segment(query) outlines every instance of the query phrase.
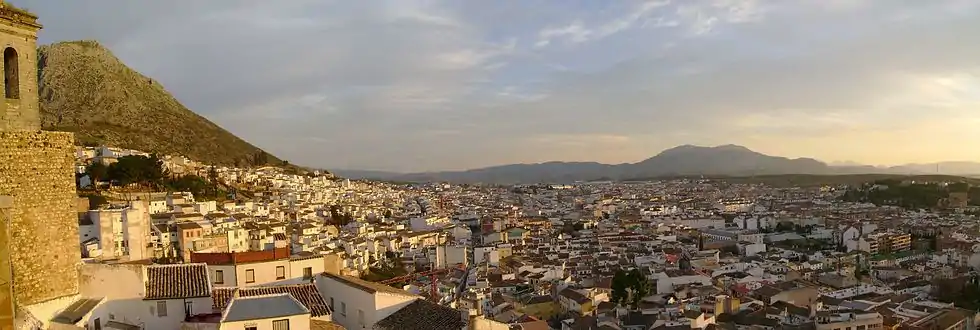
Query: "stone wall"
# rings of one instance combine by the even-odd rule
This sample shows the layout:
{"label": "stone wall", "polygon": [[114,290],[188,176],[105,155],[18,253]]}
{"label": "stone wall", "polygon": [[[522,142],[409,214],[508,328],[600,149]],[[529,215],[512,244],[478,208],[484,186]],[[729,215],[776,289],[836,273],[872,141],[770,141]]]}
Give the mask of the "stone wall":
{"label": "stone wall", "polygon": [[[0,19],[0,77],[2,77],[3,69],[2,52],[7,48],[12,48],[17,52],[18,78],[20,86],[18,99],[6,99],[4,95],[3,80],[0,80],[0,108],[0,131],[27,131],[40,130],[40,119],[37,81],[39,74],[36,41],[37,26],[26,25],[20,22],[16,23],[6,19]],[[11,8],[8,6],[0,9],[0,16],[9,16]]]}
{"label": "stone wall", "polygon": [[13,273],[15,302],[23,307],[78,293],[78,267],[81,262],[78,235],[77,213],[75,205],[77,199],[74,180],[73,134],[64,132],[24,131],[20,132],[0,132],[0,195],[14,196],[13,208],[9,210],[10,256]]}

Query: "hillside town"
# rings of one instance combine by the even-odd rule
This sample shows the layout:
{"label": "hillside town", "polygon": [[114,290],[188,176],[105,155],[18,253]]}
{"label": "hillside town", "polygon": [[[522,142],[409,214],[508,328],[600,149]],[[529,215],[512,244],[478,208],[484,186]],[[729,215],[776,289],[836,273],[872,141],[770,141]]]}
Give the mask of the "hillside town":
{"label": "hillside town", "polygon": [[[980,311],[980,186],[977,180],[953,175],[868,177],[860,182],[815,183],[815,174],[763,182],[756,178],[660,178],[532,184],[405,183],[353,179],[292,165],[240,139],[189,110],[162,88],[159,82],[124,66],[96,41],[62,42],[56,47],[38,47],[38,15],[0,0],[4,103],[0,107],[0,330],[976,330]],[[635,13],[591,29],[579,22],[560,31],[540,31],[535,50],[569,34],[574,43],[600,39],[652,19]],[[261,25],[292,26],[262,10],[206,13],[194,20],[215,25],[232,16],[237,21],[260,21],[242,15],[253,12],[265,21],[247,29],[249,42],[257,36],[303,36],[291,31],[259,34]],[[412,29],[406,18],[440,26],[441,32],[458,23],[408,6],[381,11],[399,36]],[[653,97],[701,95],[679,88],[693,85],[696,90],[723,91],[733,86],[682,80],[703,70],[711,80],[742,82],[701,68],[669,77],[681,87],[667,91],[644,88]],[[759,23],[738,7],[711,4],[732,16],[704,15],[683,7],[673,11],[695,16],[702,27],[697,34],[718,22]],[[466,51],[448,56],[454,68],[475,54],[488,60],[499,53],[525,53],[515,40],[493,52],[493,56]],[[384,38],[338,24],[337,30],[357,30],[352,40],[385,39],[424,49],[408,38]],[[166,28],[127,25],[126,30],[169,30],[171,26],[192,24],[169,16],[153,20],[167,23]],[[177,69],[212,74],[221,67],[191,66],[191,57],[175,56],[183,66]],[[556,104],[571,112],[575,104],[606,105],[603,101],[571,98]],[[793,91],[772,88],[800,79],[781,79],[754,89],[794,95]],[[620,86],[569,90],[631,98],[629,93],[605,93]],[[709,101],[755,108],[734,95]],[[720,146],[727,156],[754,152],[735,145]],[[789,160],[791,167],[808,164],[824,169],[829,166],[812,159]],[[135,16],[105,20],[130,25],[146,19]],[[233,93],[200,92],[228,98],[249,92],[239,86]],[[120,29],[65,25],[62,29],[119,31]],[[645,65],[630,65],[631,76],[646,76]],[[264,81],[253,67],[241,80]],[[157,34],[124,37],[161,43]],[[489,70],[511,62],[472,63]],[[767,99],[747,89],[735,91],[751,99]],[[673,103],[697,110],[697,103],[676,99]],[[763,62],[794,68],[770,55]],[[870,84],[880,79],[829,79]],[[345,79],[380,86],[351,73]],[[830,100],[816,84],[802,86]],[[683,24],[661,17],[654,26]],[[761,167],[754,161],[731,162],[747,168]],[[200,35],[215,43],[225,37],[210,33]],[[438,39],[471,39],[440,32]],[[234,54],[190,47],[195,53]],[[751,69],[752,60],[727,61]],[[374,66],[380,61],[343,55]],[[911,67],[918,57],[897,56]],[[644,4],[642,13],[668,4]],[[667,162],[683,167],[706,161]],[[403,57],[402,48],[380,48]],[[497,96],[519,94],[509,86]],[[82,12],[54,17],[65,22]],[[270,128],[283,124],[262,116]],[[768,75],[741,69],[761,80]],[[405,71],[421,77],[434,71]],[[102,12],[87,2],[85,12]],[[171,11],[152,6],[153,15]],[[163,149],[193,156],[159,153]]]}
{"label": "hillside town", "polygon": [[[88,170],[152,156],[140,151],[106,147],[76,147],[76,170],[80,192],[97,190],[108,199],[96,206],[83,198],[78,204],[79,252],[83,260],[80,291],[87,300],[67,317],[69,323],[150,329],[238,329],[231,324],[259,324],[245,329],[287,329],[276,320],[288,320],[289,328],[336,329],[714,329],[974,329],[980,297],[976,268],[980,267],[980,221],[967,193],[951,193],[933,208],[916,209],[847,200],[856,187],[828,186],[778,188],[757,184],[733,184],[718,180],[694,179],[641,182],[593,182],[562,185],[511,185],[399,184],[338,178],[322,172],[293,173],[280,167],[237,168],[205,165],[179,157],[161,157],[157,160],[168,176],[194,172],[228,191],[210,200],[185,191],[156,191],[93,178]],[[868,191],[930,185],[946,187],[960,182],[874,182],[859,187]]]}

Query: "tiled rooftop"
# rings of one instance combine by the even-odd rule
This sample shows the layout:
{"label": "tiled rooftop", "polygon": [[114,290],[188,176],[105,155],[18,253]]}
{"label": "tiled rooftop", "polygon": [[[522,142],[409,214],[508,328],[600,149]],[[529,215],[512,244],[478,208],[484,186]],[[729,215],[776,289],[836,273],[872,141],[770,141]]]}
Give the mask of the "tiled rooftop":
{"label": "tiled rooftop", "polygon": [[144,299],[150,300],[155,299],[175,299],[205,297],[209,296],[211,292],[210,282],[208,272],[207,265],[202,263],[197,263],[193,264],[161,265],[147,267],[146,270],[147,275],[145,285],[146,293]]}
{"label": "tiled rooftop", "polygon": [[467,325],[463,320],[461,312],[452,308],[439,305],[422,299],[418,299],[394,313],[376,323],[373,329],[378,330],[457,330],[462,328]]}
{"label": "tiled rooftop", "polygon": [[308,314],[311,312],[297,300],[287,293],[282,294],[260,295],[249,297],[236,297],[232,299],[225,311],[222,318],[222,322],[228,322],[264,319]]}
{"label": "tiled rooftop", "polygon": [[268,286],[240,288],[214,288],[212,296],[214,300],[213,307],[217,310],[223,310],[231,300],[234,295],[236,290],[240,297],[247,297],[263,295],[288,293],[303,304],[306,308],[310,310],[313,317],[318,317],[330,314],[329,306],[317,289],[314,284],[300,284],[296,285]]}

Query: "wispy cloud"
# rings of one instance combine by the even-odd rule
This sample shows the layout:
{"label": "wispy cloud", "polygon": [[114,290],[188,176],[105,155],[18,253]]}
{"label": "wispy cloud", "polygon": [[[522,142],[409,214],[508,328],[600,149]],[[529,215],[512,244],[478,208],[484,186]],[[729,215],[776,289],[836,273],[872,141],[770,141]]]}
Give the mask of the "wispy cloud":
{"label": "wispy cloud", "polygon": [[296,0],[283,3],[253,0],[231,2],[184,0],[155,2],[8,0],[31,8],[42,16],[42,42],[70,39],[100,39],[128,64],[164,83],[184,104],[264,148],[295,163],[342,168],[380,168],[406,171],[468,168],[501,163],[557,160],[636,161],[678,144],[742,144],[768,153],[881,163],[980,158],[980,131],[974,127],[980,118],[980,44],[971,41],[980,27],[980,2],[969,0],[898,1],[818,0],[789,1],[737,0],[526,2],[415,0],[351,1]]}
{"label": "wispy cloud", "polygon": [[[541,30],[538,34],[538,40],[535,44],[536,47],[544,47],[550,45],[553,40],[560,39],[573,43],[580,43],[604,38],[637,26],[645,26],[650,20],[648,16],[657,9],[665,6],[670,3],[667,1],[644,1],[629,10],[622,16],[601,23],[594,26],[587,26],[581,21],[576,21],[560,27],[551,27]],[[658,19],[652,19],[656,23]]]}

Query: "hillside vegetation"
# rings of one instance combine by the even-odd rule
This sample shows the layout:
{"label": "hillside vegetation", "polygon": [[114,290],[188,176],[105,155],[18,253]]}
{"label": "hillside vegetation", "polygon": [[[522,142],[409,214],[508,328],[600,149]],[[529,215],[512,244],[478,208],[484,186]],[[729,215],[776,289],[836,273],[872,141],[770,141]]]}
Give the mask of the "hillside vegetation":
{"label": "hillside vegetation", "polygon": [[43,129],[75,132],[78,145],[106,145],[171,155],[182,155],[194,160],[212,164],[245,166],[250,165],[281,165],[282,161],[239,138],[185,107],[172,96],[157,82],[126,66],[107,49],[94,41],[69,41],[38,47],[39,93]]}
{"label": "hillside vegetation", "polygon": [[894,179],[885,179],[850,188],[839,199],[851,202],[865,202],[880,205],[888,205],[899,206],[909,209],[928,209],[936,207],[945,207],[951,192],[964,192],[973,197],[968,201],[969,205],[980,205],[980,187],[972,186],[969,182],[963,181],[951,184],[940,184],[936,182],[922,181],[913,182]]}

